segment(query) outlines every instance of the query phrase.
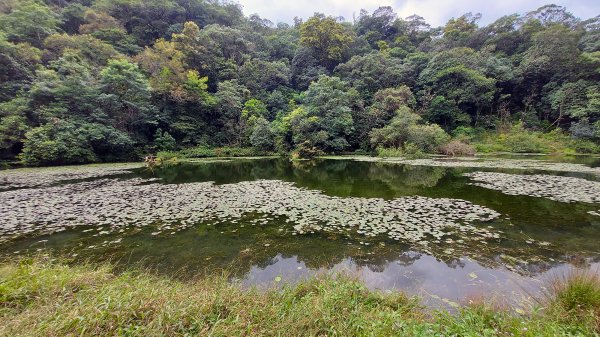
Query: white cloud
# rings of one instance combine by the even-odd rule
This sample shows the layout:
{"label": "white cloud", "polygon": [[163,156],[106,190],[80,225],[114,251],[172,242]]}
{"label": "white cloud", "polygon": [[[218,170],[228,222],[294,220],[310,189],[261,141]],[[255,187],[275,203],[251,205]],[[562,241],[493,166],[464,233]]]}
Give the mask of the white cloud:
{"label": "white cloud", "polygon": [[364,8],[371,12],[379,6],[392,6],[401,17],[417,14],[423,17],[434,26],[443,25],[450,18],[459,16],[467,12],[482,13],[483,17],[480,23],[485,24],[492,22],[501,16],[516,13],[524,13],[535,9],[549,3],[553,3],[564,6],[575,15],[584,19],[600,15],[600,0],[481,0],[362,0],[358,1],[336,0],[317,0],[295,1],[269,0],[238,0],[244,9],[244,14],[249,15],[255,13],[274,22],[283,22],[292,23],[295,16],[305,19],[311,16],[315,12],[319,12],[334,16],[342,16],[348,21],[352,21],[353,15],[358,16],[360,9]]}

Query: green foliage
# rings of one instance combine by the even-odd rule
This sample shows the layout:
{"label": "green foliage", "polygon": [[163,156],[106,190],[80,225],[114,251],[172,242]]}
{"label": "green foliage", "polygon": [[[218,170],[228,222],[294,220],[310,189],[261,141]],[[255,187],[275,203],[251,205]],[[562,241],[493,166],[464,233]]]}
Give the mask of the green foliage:
{"label": "green foliage", "polygon": [[274,135],[272,131],[269,123],[266,119],[262,118],[258,118],[255,122],[253,128],[252,133],[250,137],[250,144],[254,147],[262,151],[272,151],[274,148]]}
{"label": "green foliage", "polygon": [[416,148],[423,152],[430,153],[436,152],[439,146],[449,141],[450,137],[437,124],[421,124],[422,120],[420,116],[416,114],[407,106],[402,106],[397,110],[396,115],[387,125],[381,128],[375,129],[370,133],[372,147],[399,148],[404,148],[408,143],[412,147]]}
{"label": "green foliage", "polygon": [[[23,150],[26,133],[59,120],[75,125],[100,124],[126,134],[134,143],[132,153],[143,153],[154,147],[154,133],[159,126],[176,141],[167,148],[222,147],[252,147],[288,154],[302,144],[326,153],[357,151],[371,152],[378,147],[403,147],[407,141],[425,152],[434,152],[447,138],[435,125],[465,142],[474,140],[480,151],[597,152],[600,139],[600,54],[598,18],[581,21],[561,6],[549,5],[522,15],[505,16],[486,26],[478,26],[479,15],[467,14],[450,19],[443,27],[433,28],[420,16],[401,18],[387,5],[371,12],[361,11],[353,23],[317,13],[305,21],[275,25],[255,14],[245,18],[239,5],[230,2],[190,0],[93,0],[79,1],[5,0],[0,5],[0,158],[13,161]],[[406,106],[423,118],[408,129],[394,116]],[[521,120],[529,129],[543,130],[549,134],[512,131],[507,128]],[[371,135],[383,135],[378,143],[373,143]],[[84,155],[82,161],[105,159]],[[478,130],[474,134],[462,132],[470,128]]]}
{"label": "green foliage", "polygon": [[247,147],[243,148],[237,147],[219,147],[215,148],[204,146],[196,146],[198,147],[187,148],[176,152],[168,151],[161,151],[157,153],[157,157],[161,159],[168,160],[175,158],[182,159],[192,159],[216,157],[245,157],[262,156],[271,154],[272,153],[268,150],[252,147]]}
{"label": "green foliage", "polygon": [[204,146],[199,146],[191,148],[185,149],[179,152],[181,158],[198,158],[215,157],[216,155],[215,149],[206,147]]}
{"label": "green foliage", "polygon": [[552,284],[552,292],[551,300],[553,300],[562,308],[570,312],[584,312],[590,310],[600,313],[600,277],[590,272],[573,272],[562,279],[555,280]]}
{"label": "green foliage", "polygon": [[163,132],[161,128],[157,129],[154,135],[154,148],[158,151],[171,151],[175,150],[176,146],[176,141],[167,131]]}
{"label": "green foliage", "polygon": [[527,130],[520,121],[507,131],[501,132],[485,132],[473,137],[473,144],[478,152],[504,152],[527,153],[555,153],[559,154],[588,153],[599,153],[600,148],[594,142],[584,139],[577,139],[570,137],[562,131],[557,130],[547,133],[537,131]]}
{"label": "green foliage", "polygon": [[404,155],[404,150],[401,148],[396,148],[392,147],[390,148],[378,147],[376,150],[377,156],[386,158],[389,157],[403,157]]}
{"label": "green foliage", "polygon": [[318,156],[323,155],[323,152],[317,148],[311,145],[311,143],[307,141],[300,143],[292,153],[291,158],[295,160],[300,159],[312,159]]}
{"label": "green foliage", "polygon": [[598,281],[566,279],[564,291],[551,293],[544,310],[536,310],[520,315],[486,302],[462,306],[454,312],[428,310],[421,305],[418,298],[410,298],[400,292],[384,293],[369,290],[361,283],[346,276],[328,276],[312,278],[293,285],[264,290],[242,288],[238,284],[229,282],[226,276],[208,276],[185,282],[158,276],[143,271],[117,272],[109,265],[70,264],[35,259],[3,263],[0,267],[0,276],[3,281],[0,291],[0,299],[6,306],[0,313],[3,334],[14,336],[45,335],[81,335],[91,331],[96,335],[196,335],[207,330],[218,336],[245,335],[250,327],[254,336],[269,336],[279,332],[291,331],[309,335],[361,336],[365,335],[392,336],[593,336],[598,334]]}
{"label": "green foliage", "polygon": [[22,153],[20,157],[25,164],[34,166],[45,165],[79,164],[104,160],[121,160],[131,156],[129,152],[133,144],[126,134],[107,126],[96,124],[81,124],[77,125],[66,121],[57,120],[33,129],[27,132]]}
{"label": "green foliage", "polygon": [[[304,97],[304,105],[306,108],[306,119],[309,124],[314,124],[314,128],[308,128],[302,131],[311,133],[304,135],[304,138],[309,140],[313,146],[315,146],[326,152],[333,151],[342,151],[348,148],[350,145],[347,140],[346,136],[350,135],[353,130],[354,125],[353,118],[353,109],[358,103],[357,91],[348,88],[346,83],[340,79],[336,77],[321,76],[318,81],[311,84]],[[301,142],[295,142],[297,145]]]}
{"label": "green foliage", "polygon": [[0,25],[11,40],[19,42],[28,42],[36,46],[40,46],[44,38],[58,31],[60,22],[60,17],[41,1],[31,0],[23,1],[11,1],[8,14],[0,15]]}
{"label": "green foliage", "polygon": [[344,54],[349,47],[353,40],[351,31],[338,22],[332,17],[326,17],[321,14],[315,14],[300,26],[300,43],[305,46],[313,50],[314,54],[324,67],[331,69],[342,60]]}

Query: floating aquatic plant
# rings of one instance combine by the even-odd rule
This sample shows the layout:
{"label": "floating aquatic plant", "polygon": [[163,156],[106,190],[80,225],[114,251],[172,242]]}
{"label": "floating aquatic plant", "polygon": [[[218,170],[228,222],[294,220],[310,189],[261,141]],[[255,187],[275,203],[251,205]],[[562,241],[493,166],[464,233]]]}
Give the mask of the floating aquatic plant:
{"label": "floating aquatic plant", "polygon": [[127,174],[132,169],[144,166],[139,163],[129,163],[127,164],[106,164],[78,166],[55,167],[41,168],[28,168],[0,171],[0,191],[22,188],[28,188],[49,186],[63,182]]}
{"label": "floating aquatic plant", "polygon": [[393,163],[418,166],[449,167],[478,168],[504,169],[533,170],[560,172],[572,172],[596,175],[600,176],[600,167],[592,167],[581,164],[552,162],[543,160],[523,159],[507,159],[463,157],[457,157],[447,158],[443,157],[422,159],[390,158],[385,158],[361,156],[356,156],[352,157],[325,157],[331,159],[352,159],[358,161]]}
{"label": "floating aquatic plant", "polygon": [[535,174],[537,175],[521,175],[492,172],[474,172],[463,174],[474,181],[471,185],[479,186],[485,188],[496,190],[508,195],[523,195],[535,197],[541,197],[561,202],[575,202],[600,203],[600,182],[573,177]]}
{"label": "floating aquatic plant", "polygon": [[55,232],[78,226],[93,226],[106,228],[97,235],[107,234],[128,227],[156,226],[155,235],[172,233],[200,223],[215,223],[224,222],[235,223],[249,214],[265,214],[263,218],[254,219],[254,223],[264,223],[275,216],[286,220],[297,234],[320,232],[353,232],[370,237],[381,235],[426,247],[430,242],[437,243],[449,236],[459,233],[467,240],[473,241],[499,238],[499,234],[486,227],[478,227],[473,223],[493,220],[499,216],[497,212],[462,200],[441,198],[407,197],[390,200],[371,198],[344,198],[327,196],[318,191],[299,188],[292,183],[270,180],[248,181],[235,184],[217,185],[209,182],[178,184],[162,184],[152,180],[137,179],[104,179],[45,187],[25,188],[0,192],[0,213],[4,215],[0,229],[0,241],[24,235]]}

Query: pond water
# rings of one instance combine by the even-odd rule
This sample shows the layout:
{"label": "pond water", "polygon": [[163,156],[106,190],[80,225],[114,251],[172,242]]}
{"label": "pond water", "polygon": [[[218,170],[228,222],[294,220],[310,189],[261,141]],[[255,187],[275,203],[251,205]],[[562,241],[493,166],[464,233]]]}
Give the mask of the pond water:
{"label": "pond water", "polygon": [[67,256],[74,260],[115,261],[122,267],[143,265],[159,273],[180,277],[229,270],[233,278],[246,285],[275,286],[329,271],[344,272],[357,276],[373,289],[398,290],[422,296],[425,304],[451,306],[482,296],[504,298],[515,307],[528,305],[547,279],[565,273],[574,266],[600,269],[600,171],[598,158],[583,157],[552,165],[547,158],[509,157],[502,158],[414,161],[375,160],[370,158],[335,158],[296,162],[281,158],[210,160],[172,165],[153,170],[133,165],[103,165],[61,168],[0,171],[0,254],[7,256],[48,253]]}

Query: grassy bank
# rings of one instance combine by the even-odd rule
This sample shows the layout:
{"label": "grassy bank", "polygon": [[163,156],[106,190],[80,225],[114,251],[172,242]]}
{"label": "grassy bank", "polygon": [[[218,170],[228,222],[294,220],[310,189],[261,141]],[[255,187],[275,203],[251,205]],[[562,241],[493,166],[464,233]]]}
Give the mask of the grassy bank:
{"label": "grassy bank", "polygon": [[559,130],[555,130],[548,132],[544,132],[528,130],[523,128],[522,124],[517,124],[509,129],[502,132],[492,131],[488,131],[476,132],[472,130],[469,132],[460,134],[459,137],[467,139],[475,148],[477,152],[482,153],[504,152],[517,153],[567,154],[595,154],[600,153],[600,146],[591,140],[573,138]]}
{"label": "grassy bank", "polygon": [[592,336],[599,331],[600,281],[591,275],[579,274],[556,282],[539,310],[521,316],[510,312],[480,303],[466,307],[454,314],[441,311],[431,312],[420,307],[417,299],[409,298],[399,293],[382,293],[369,291],[357,281],[344,277],[319,277],[297,285],[269,291],[248,290],[227,282],[226,277],[209,277],[186,283],[156,276],[143,272],[114,273],[109,266],[76,265],[72,266],[38,259],[3,263],[0,268],[0,336],[55,336],[74,335],[97,336],[119,335],[130,336],[244,336],[300,336],[551,336],[575,335]]}

